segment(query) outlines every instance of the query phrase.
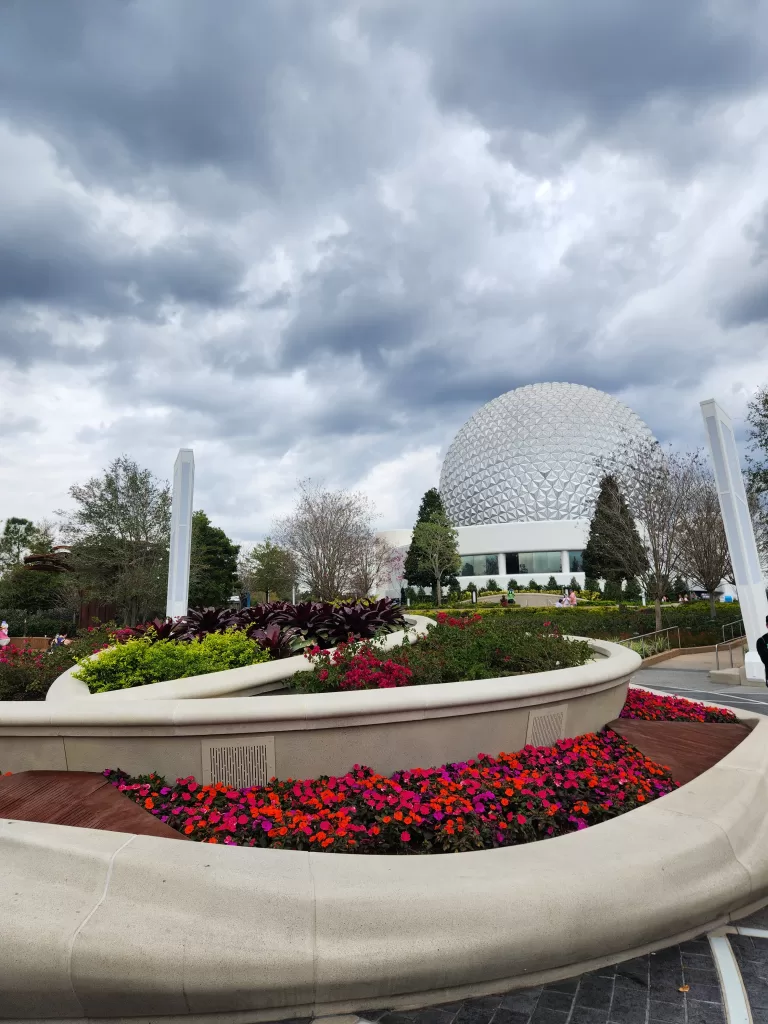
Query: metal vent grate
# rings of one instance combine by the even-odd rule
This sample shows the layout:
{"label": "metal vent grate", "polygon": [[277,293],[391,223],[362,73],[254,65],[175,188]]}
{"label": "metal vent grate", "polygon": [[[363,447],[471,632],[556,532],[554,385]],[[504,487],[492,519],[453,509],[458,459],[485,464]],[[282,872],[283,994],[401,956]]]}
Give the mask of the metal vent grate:
{"label": "metal vent grate", "polygon": [[273,736],[251,736],[236,739],[203,741],[202,750],[203,783],[208,784],[220,782],[238,789],[267,784],[275,774],[275,749]]}
{"label": "metal vent grate", "polygon": [[560,739],[564,737],[567,704],[530,711],[529,716],[526,743],[536,746],[551,746]]}

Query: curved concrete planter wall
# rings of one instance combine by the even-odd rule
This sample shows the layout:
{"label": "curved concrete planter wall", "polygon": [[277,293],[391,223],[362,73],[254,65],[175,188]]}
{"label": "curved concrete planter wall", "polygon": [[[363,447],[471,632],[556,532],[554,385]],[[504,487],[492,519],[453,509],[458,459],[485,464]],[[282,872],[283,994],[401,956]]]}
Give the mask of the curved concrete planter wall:
{"label": "curved concrete planter wall", "polygon": [[21,1019],[93,1019],[195,1021],[219,1024],[432,1002],[553,980],[692,935],[768,895],[768,720],[761,718],[751,735],[719,764],[687,786],[647,806],[579,833],[526,846],[472,853],[416,857],[358,856],[228,848],[22,822],[0,822],[0,856],[5,884],[0,889],[0,1004],[3,1016]]}
{"label": "curved concrete planter wall", "polygon": [[251,785],[267,781],[270,776],[302,778],[344,773],[357,762],[386,773],[402,768],[435,765],[470,758],[481,752],[515,751],[529,742],[539,745],[597,730],[617,716],[624,702],[629,679],[641,662],[640,656],[620,645],[589,640],[597,657],[583,666],[495,679],[344,693],[196,699],[114,700],[79,699],[0,703],[0,770],[48,769],[98,771],[114,766],[136,774],[154,770],[171,778],[193,775],[204,781],[223,781],[233,785]]}

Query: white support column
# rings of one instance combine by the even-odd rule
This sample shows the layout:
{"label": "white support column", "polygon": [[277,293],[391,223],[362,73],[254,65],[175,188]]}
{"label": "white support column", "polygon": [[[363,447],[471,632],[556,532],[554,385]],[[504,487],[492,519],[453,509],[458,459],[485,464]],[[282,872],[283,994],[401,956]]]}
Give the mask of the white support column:
{"label": "white support column", "polygon": [[569,550],[561,550],[561,572],[564,574],[569,574],[571,570],[570,569]]}
{"label": "white support column", "polygon": [[497,555],[498,560],[499,576],[502,577],[507,574],[506,561],[506,554],[502,552]]}
{"label": "white support column", "polygon": [[192,449],[180,449],[174,467],[170,547],[166,615],[175,619],[186,615],[188,611],[192,519],[194,480],[194,457]]}
{"label": "white support column", "polygon": [[714,399],[700,402],[708,440],[726,535],[749,649],[745,656],[745,670],[748,681],[765,681],[765,669],[756,651],[756,641],[766,630],[766,618],[768,603],[757,549],[731,420]]}

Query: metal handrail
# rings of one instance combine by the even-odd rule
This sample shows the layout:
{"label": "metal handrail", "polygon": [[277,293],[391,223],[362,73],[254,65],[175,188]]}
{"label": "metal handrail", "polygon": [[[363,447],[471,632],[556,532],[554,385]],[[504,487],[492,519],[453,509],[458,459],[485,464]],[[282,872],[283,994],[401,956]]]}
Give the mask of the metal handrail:
{"label": "metal handrail", "polygon": [[[673,631],[677,631],[677,648],[681,649],[680,634],[680,626],[671,626],[663,629],[654,631],[644,634],[634,636],[625,640],[619,641],[620,645],[628,645],[639,640],[641,643],[642,657],[645,657],[645,639],[649,637],[659,636],[661,634],[668,634]],[[671,644],[666,649],[672,649]]]}
{"label": "metal handrail", "polygon": [[[725,630],[731,628],[731,634],[728,640],[731,641],[745,635],[743,618],[741,618],[722,625],[722,644],[726,644]],[[738,637],[734,637],[733,628],[736,626],[741,626],[741,632]]]}
{"label": "metal handrail", "polygon": [[715,646],[715,650],[716,670],[719,670],[719,649],[725,646],[729,650],[730,656],[730,667],[734,668],[733,657],[733,651],[735,647],[744,646],[744,642],[747,638],[745,634],[739,637],[731,637],[728,641],[724,640]]}

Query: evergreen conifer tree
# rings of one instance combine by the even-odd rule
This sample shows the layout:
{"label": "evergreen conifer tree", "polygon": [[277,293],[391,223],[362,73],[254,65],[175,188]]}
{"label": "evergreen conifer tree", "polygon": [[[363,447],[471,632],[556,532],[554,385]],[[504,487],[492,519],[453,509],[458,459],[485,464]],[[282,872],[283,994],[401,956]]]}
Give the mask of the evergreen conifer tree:
{"label": "evergreen conifer tree", "polygon": [[602,478],[599,492],[590,526],[588,541],[583,553],[583,563],[586,576],[592,579],[605,578],[607,591],[609,582],[621,584],[622,580],[636,577],[647,569],[647,560],[644,547],[627,504],[621,492],[617,479],[610,473]]}
{"label": "evergreen conifer tree", "polygon": [[[429,572],[419,568],[419,555],[411,542],[404,562],[403,575],[410,586],[423,587],[434,586],[434,580]],[[445,509],[438,489],[433,487],[424,494],[419,509],[415,526],[420,523],[429,521],[436,517],[446,517]],[[443,576],[442,585],[450,585],[456,577],[454,572],[446,572]]]}

